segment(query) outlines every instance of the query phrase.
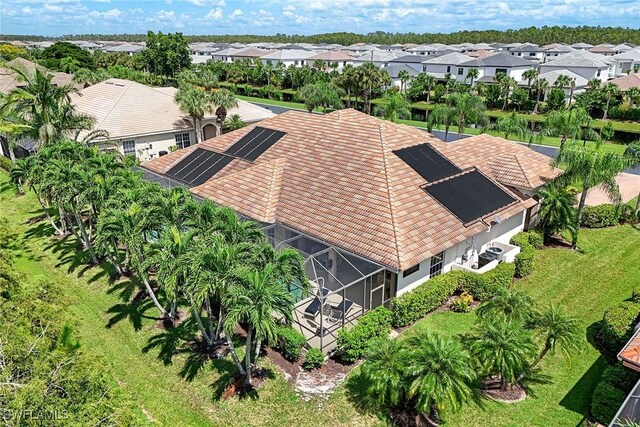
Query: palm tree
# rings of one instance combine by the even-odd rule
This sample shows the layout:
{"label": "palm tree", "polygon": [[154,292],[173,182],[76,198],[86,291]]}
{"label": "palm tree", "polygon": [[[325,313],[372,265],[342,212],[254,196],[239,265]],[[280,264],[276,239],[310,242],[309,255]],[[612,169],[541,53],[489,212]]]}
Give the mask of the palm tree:
{"label": "palm tree", "polygon": [[405,92],[407,87],[407,84],[411,78],[407,70],[402,70],[398,72],[398,77],[400,81],[401,85],[400,90],[401,92]]}
{"label": "palm tree", "polygon": [[541,100],[546,92],[548,88],[548,81],[543,78],[536,78],[533,83],[533,86],[537,93],[536,98],[536,103],[534,107],[533,113],[535,114],[538,112]]}
{"label": "palm tree", "polygon": [[435,76],[429,74],[423,73],[420,74],[424,76],[422,79],[422,83],[427,95],[427,97],[426,102],[429,103],[431,92],[433,88],[437,82]]}
{"label": "palm tree", "polygon": [[470,86],[473,87],[475,79],[477,79],[479,76],[479,70],[476,68],[469,68],[468,73],[467,71],[466,79],[470,79]]}
{"label": "palm tree", "polygon": [[530,369],[534,368],[544,357],[549,352],[555,352],[556,349],[560,349],[568,353],[579,348],[583,343],[581,327],[577,319],[566,315],[562,309],[552,305],[539,314],[534,317],[532,325],[544,343],[542,350],[530,366]]}
{"label": "palm tree", "polygon": [[374,110],[374,114],[382,116],[387,120],[397,123],[402,119],[410,118],[411,116],[410,104],[402,93],[395,92],[387,92],[384,97],[382,104],[376,106]]}
{"label": "palm tree", "polygon": [[569,138],[573,141],[577,139],[583,132],[583,126],[589,115],[582,109],[577,108],[569,111],[550,111],[547,115],[543,124],[542,135],[550,136],[561,137],[560,147],[560,151],[562,151],[566,142]]}
{"label": "palm tree", "polygon": [[572,107],[573,95],[575,88],[575,79],[563,74],[560,74],[554,83],[554,86],[561,89],[570,88],[570,94],[568,104],[569,109]]}
{"label": "palm tree", "polygon": [[500,87],[501,93],[503,100],[503,105],[502,110],[506,110],[508,106],[511,92],[514,87],[517,87],[517,83],[514,78],[510,77],[503,73],[497,73],[494,79]]}
{"label": "palm tree", "polygon": [[528,130],[528,121],[523,117],[518,116],[514,109],[510,115],[506,116],[502,116],[497,119],[493,127],[494,129],[504,133],[504,139],[509,139],[510,134],[515,134],[520,141],[524,140]]}
{"label": "palm tree", "polygon": [[244,122],[239,114],[234,114],[232,115],[226,119],[223,125],[223,129],[228,132],[240,129],[246,126],[246,123]]}
{"label": "palm tree", "polygon": [[226,119],[228,110],[238,107],[238,103],[236,98],[233,93],[226,89],[219,89],[211,93],[211,101],[216,107],[215,111],[216,119],[218,126],[222,126]]}
{"label": "palm tree", "polygon": [[449,129],[456,119],[456,112],[453,106],[448,103],[438,105],[430,112],[428,120],[428,129],[430,133],[434,125],[440,125],[444,126],[445,130],[445,142],[447,142],[448,137]]}
{"label": "palm tree", "polygon": [[183,84],[178,90],[175,95],[175,100],[179,105],[182,112],[190,116],[194,128],[195,138],[195,143],[197,144],[201,141],[200,134],[200,122],[204,117],[206,113],[211,113],[214,111],[211,97],[202,90],[192,85]]}
{"label": "palm tree", "polygon": [[530,97],[531,93],[532,82],[536,80],[539,76],[540,72],[538,68],[530,68],[532,69],[527,69],[523,74],[523,79],[527,80],[527,90]]}
{"label": "palm tree", "polygon": [[265,340],[272,342],[276,336],[276,329],[278,322],[275,316],[279,316],[287,323],[292,322],[294,303],[293,297],[282,284],[277,275],[275,266],[268,264],[260,271],[251,270],[240,273],[241,286],[231,287],[223,303],[229,309],[225,322],[225,333],[230,336],[239,323],[247,324],[247,333],[245,355],[245,385],[251,388],[251,347],[254,337],[258,340]]}
{"label": "palm tree", "polygon": [[331,82],[317,82],[312,84],[308,84],[301,88],[298,95],[303,101],[309,113],[312,113],[315,108],[321,107],[325,110],[330,107],[333,108],[338,109],[342,108],[342,102],[341,98],[344,94],[341,88]]}
{"label": "palm tree", "polygon": [[487,320],[495,316],[504,315],[508,320],[524,321],[528,320],[533,314],[533,299],[528,295],[519,291],[507,291],[496,296],[481,305],[476,312],[479,319]]}
{"label": "palm tree", "polygon": [[367,397],[371,398],[378,405],[382,407],[394,407],[400,405],[405,399],[407,390],[405,374],[406,355],[404,346],[402,346],[399,340],[385,339],[376,342],[371,345],[366,355],[366,361],[362,366],[361,372],[366,384]]}
{"label": "palm tree", "polygon": [[459,343],[450,338],[421,331],[407,338],[407,346],[409,350],[409,359],[406,370],[410,383],[407,392],[407,396],[415,400],[415,408],[429,415],[430,421],[435,425],[440,425],[440,414],[442,410],[456,411],[472,397],[471,383],[477,378],[469,355]]}
{"label": "palm tree", "polygon": [[551,181],[538,191],[538,195],[540,199],[540,208],[539,212],[540,220],[540,227],[543,232],[545,242],[548,242],[552,236],[564,230],[569,230],[572,234],[575,233],[574,220],[576,213],[574,207],[577,201],[575,192],[568,187],[556,181]]}
{"label": "palm tree", "polygon": [[606,101],[605,105],[603,109],[603,115],[602,119],[607,121],[607,117],[611,102],[612,97],[619,96],[620,90],[616,84],[610,82],[605,84],[602,88],[602,92],[604,93]]}
{"label": "palm tree", "polygon": [[364,101],[367,113],[371,115],[371,95],[373,90],[383,85],[385,81],[385,74],[388,79],[388,75],[386,72],[382,71],[372,63],[366,63],[361,66],[357,67],[356,72],[360,85],[364,90]]}
{"label": "palm tree", "polygon": [[486,321],[479,322],[465,339],[471,354],[483,375],[498,377],[501,390],[505,390],[510,386],[517,385],[517,381],[530,367],[530,360],[536,355],[537,351],[532,332],[525,329],[519,321],[508,319],[504,316],[496,316]]}
{"label": "palm tree", "polygon": [[622,156],[609,152],[603,152],[601,145],[597,143],[594,148],[579,145],[573,142],[561,149],[553,163],[557,166],[562,164],[566,167],[561,183],[569,184],[572,180],[581,182],[583,190],[579,202],[574,224],[575,232],[572,237],[571,249],[576,249],[578,240],[579,229],[587,195],[590,189],[599,185],[616,205],[622,201],[618,185],[615,179],[618,173],[637,164],[637,159],[629,156]]}
{"label": "palm tree", "polygon": [[[357,97],[357,94],[356,69],[352,65],[348,64],[342,69],[342,71],[336,79],[336,84],[340,86],[346,93],[347,97],[347,108],[351,108],[351,98],[353,93],[355,92]],[[356,100],[356,109],[357,107],[357,98]]]}
{"label": "palm tree", "polygon": [[485,112],[485,105],[481,98],[475,95],[464,93],[453,93],[447,98],[447,103],[451,105],[453,109],[454,122],[458,128],[459,138],[467,125],[472,123],[477,125],[479,124],[483,125],[488,121]]}

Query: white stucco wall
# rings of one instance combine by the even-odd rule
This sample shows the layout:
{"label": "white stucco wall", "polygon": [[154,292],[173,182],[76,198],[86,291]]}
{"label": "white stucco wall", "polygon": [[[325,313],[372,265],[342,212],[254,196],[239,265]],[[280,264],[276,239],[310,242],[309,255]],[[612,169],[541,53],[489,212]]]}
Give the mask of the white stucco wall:
{"label": "white stucco wall", "polygon": [[[443,273],[451,270],[452,266],[457,262],[461,262],[461,258],[468,248],[473,245],[478,253],[484,252],[489,243],[497,242],[504,243],[509,243],[511,237],[524,229],[524,224],[526,213],[525,211],[512,217],[499,224],[493,225],[489,231],[484,231],[451,247],[445,251]],[[396,295],[399,296],[415,288],[427,280],[429,275],[430,259],[420,262],[420,269],[407,277],[403,277],[402,271],[398,274]]]}
{"label": "white stucco wall", "polygon": [[551,71],[557,71],[568,70],[574,73],[583,77],[588,80],[597,79],[604,81],[608,78],[608,68],[604,68],[600,69],[600,76],[597,75],[598,69],[594,67],[573,67],[555,66],[547,64],[541,64],[540,69],[540,74],[545,73]]}
{"label": "white stucco wall", "polygon": [[[190,133],[190,141],[192,145],[195,143],[194,131],[184,130],[186,131],[173,131],[168,133],[117,139],[112,142],[116,143],[115,149],[124,155],[123,141],[131,140],[135,141],[136,156],[141,161],[146,161],[158,157],[160,151],[170,152],[169,147],[176,145],[175,136],[176,133]],[[106,144],[103,148],[109,149],[113,149],[114,147]]]}

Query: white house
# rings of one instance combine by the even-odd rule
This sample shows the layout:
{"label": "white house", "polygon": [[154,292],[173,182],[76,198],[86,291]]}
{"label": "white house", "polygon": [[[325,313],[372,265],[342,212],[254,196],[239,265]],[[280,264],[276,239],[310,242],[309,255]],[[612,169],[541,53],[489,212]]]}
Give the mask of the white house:
{"label": "white house", "polygon": [[509,53],[514,56],[520,57],[524,59],[528,59],[534,61],[543,62],[545,55],[545,50],[539,46],[534,44],[526,43],[517,47],[509,49]]}
{"label": "white house", "polygon": [[560,70],[567,70],[579,75],[588,80],[597,79],[605,81],[610,77],[610,69],[611,59],[604,56],[583,50],[577,50],[577,51],[565,54],[554,60],[544,63],[540,65],[540,72],[543,73]]}
{"label": "white house", "polygon": [[392,60],[397,58],[402,55],[402,52],[397,51],[395,52],[390,52],[377,50],[367,52],[353,59],[353,65],[358,66],[362,65],[366,63],[372,63],[378,67],[381,68],[387,67]]}
{"label": "white house", "polygon": [[[117,79],[110,79],[81,90],[79,95],[72,96],[72,101],[78,112],[89,115],[96,120],[94,128],[106,131],[110,137],[104,139],[104,148],[114,148],[126,155],[134,155],[144,161],[167,154],[174,149],[186,148],[196,142],[194,126],[189,117],[182,112],[174,99],[177,89],[170,87],[154,88],[132,81]],[[247,124],[254,123],[274,115],[269,110],[238,99],[238,107],[228,110],[228,116],[238,113]],[[200,141],[215,137],[218,132],[215,124],[216,116],[208,113],[199,124],[198,137]]]}
{"label": "white house", "polygon": [[281,63],[287,67],[292,65],[296,67],[301,67],[304,65],[308,65],[308,59],[318,53],[316,52],[308,50],[292,49],[287,49],[283,50],[276,50],[261,57],[263,64],[270,64],[274,65]]}
{"label": "white house", "polygon": [[518,81],[522,80],[522,76],[525,71],[534,67],[536,63],[502,51],[500,52],[483,58],[479,58],[459,64],[457,68],[463,68],[457,70],[458,76],[466,76],[470,68],[475,68],[479,70],[479,75],[476,81],[493,82],[497,74],[502,73]]}
{"label": "white house", "polygon": [[237,48],[230,47],[216,51],[211,55],[213,60],[225,62],[229,63],[233,62],[233,55],[243,50]]}
{"label": "white house", "polygon": [[339,50],[331,50],[329,51],[321,52],[314,55],[308,58],[307,62],[310,67],[314,67],[317,60],[319,60],[324,62],[327,67],[336,67],[337,70],[341,70],[343,68],[347,65],[354,65],[354,58],[351,52]]}
{"label": "white house", "polygon": [[611,65],[612,77],[619,77],[625,75],[629,73],[636,72],[636,68],[640,66],[640,48],[637,48],[613,55],[610,58],[612,62]]}
{"label": "white house", "polygon": [[467,55],[457,52],[453,52],[441,56],[437,56],[433,58],[424,60],[422,63],[423,67],[423,71],[439,79],[443,79],[446,74],[450,74],[454,78],[458,80],[463,80],[466,76],[464,69],[461,65],[462,64],[473,60],[473,58]]}
{"label": "white house", "polygon": [[423,71],[423,67],[422,62],[426,59],[420,55],[414,55],[410,54],[408,55],[404,55],[389,61],[389,66],[398,65],[405,65],[412,68],[416,71],[420,72]]}

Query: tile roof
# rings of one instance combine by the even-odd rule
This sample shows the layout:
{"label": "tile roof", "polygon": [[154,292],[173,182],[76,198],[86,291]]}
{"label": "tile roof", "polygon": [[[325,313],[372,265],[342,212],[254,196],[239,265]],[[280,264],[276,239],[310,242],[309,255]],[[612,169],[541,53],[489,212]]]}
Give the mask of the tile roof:
{"label": "tile roof", "polygon": [[[538,78],[546,80],[549,86],[553,86],[560,75],[565,75],[572,79],[574,79],[576,88],[582,88],[587,86],[589,80],[569,70],[565,69],[557,69],[539,74]],[[520,83],[524,85],[528,84],[527,80],[523,79]]]}
{"label": "tile roof", "polygon": [[636,371],[640,371],[640,329],[638,329],[632,337],[618,354],[618,359],[622,361],[624,365]]}
{"label": "tile roof", "polygon": [[617,78],[609,81],[609,83],[612,83],[618,86],[620,90],[626,91],[632,88],[640,88],[640,73],[633,73],[628,75]]}
{"label": "tile roof", "polygon": [[[59,86],[72,85],[78,88],[83,87],[73,81],[73,75],[60,72],[55,72],[33,62],[20,57],[19,57],[5,63],[7,66],[18,69],[25,72],[29,75],[34,73],[36,68],[45,73],[52,75],[52,84]],[[13,89],[24,84],[19,78],[13,70],[4,67],[0,67],[0,93],[8,93]]]}
{"label": "tile roof", "polygon": [[530,61],[504,52],[500,52],[483,58],[479,58],[460,64],[461,66],[480,67],[524,67],[522,66],[533,67],[533,63]]}
{"label": "tile roof", "polygon": [[561,170],[551,166],[549,157],[545,156],[530,149],[523,145],[515,143],[506,139],[485,134],[481,134],[449,143],[443,153],[461,168],[476,166],[483,170],[496,180],[504,185],[517,187],[529,190],[534,190],[541,186],[547,181],[556,177],[560,174]]}
{"label": "tile roof", "polygon": [[[214,200],[256,220],[281,223],[395,269],[403,270],[487,228],[480,220],[466,225],[420,188],[426,181],[392,151],[427,142],[444,152],[447,145],[419,129],[384,121],[353,110],[339,110],[326,116],[290,111],[261,122],[259,126],[287,133],[254,162],[237,159],[207,182],[191,189],[194,194]],[[161,175],[196,148],[190,147],[147,162],[142,166]],[[254,128],[248,127],[200,143],[197,147],[222,152]],[[505,219],[518,214],[535,203],[532,199],[522,199],[515,195],[518,202],[501,210],[499,215]]]}
{"label": "tile roof", "polygon": [[422,63],[425,64],[451,65],[457,65],[473,60],[473,58],[465,54],[457,52],[454,52],[424,60]]}
{"label": "tile roof", "polygon": [[254,47],[252,47],[240,51],[235,53],[231,56],[236,57],[256,58],[261,57],[271,52],[270,50],[259,49]]}
{"label": "tile roof", "polygon": [[338,61],[353,61],[353,56],[351,52],[339,50],[334,50],[332,51],[320,52],[308,58],[310,60]]}
{"label": "tile roof", "polygon": [[541,64],[541,68],[546,67],[570,67],[603,68],[608,68],[608,64],[612,59],[599,54],[588,51],[577,50],[577,51],[567,53],[560,56],[558,58],[543,64]]}
{"label": "tile roof", "polygon": [[307,59],[315,55],[317,53],[308,50],[294,49],[285,49],[283,50],[277,50],[262,56],[261,59],[272,60],[294,60]]}

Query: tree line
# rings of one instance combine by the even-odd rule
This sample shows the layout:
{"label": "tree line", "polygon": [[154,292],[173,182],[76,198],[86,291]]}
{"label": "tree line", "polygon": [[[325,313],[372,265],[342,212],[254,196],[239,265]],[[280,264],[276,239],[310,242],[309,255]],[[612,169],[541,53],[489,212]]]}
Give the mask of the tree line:
{"label": "tree line", "polygon": [[[527,42],[541,45],[553,43],[571,43],[584,42],[592,44],[609,43],[628,43],[640,44],[640,31],[636,28],[589,26],[544,26],[542,27],[529,27],[520,29],[459,31],[450,33],[395,33],[379,31],[362,34],[347,32],[339,32],[310,35],[289,35],[285,34],[263,35],[186,35],[185,38],[190,42],[252,43],[257,42],[292,43],[323,43],[349,45],[356,43],[383,44],[398,44],[413,43],[417,44],[432,43],[454,44],[463,43],[487,43],[498,42],[502,43]],[[96,34],[66,35],[58,37],[47,37],[36,35],[8,35],[0,35],[0,40],[18,40],[31,41],[56,40],[77,40],[108,41],[117,40],[131,42],[145,41],[145,34]]]}

